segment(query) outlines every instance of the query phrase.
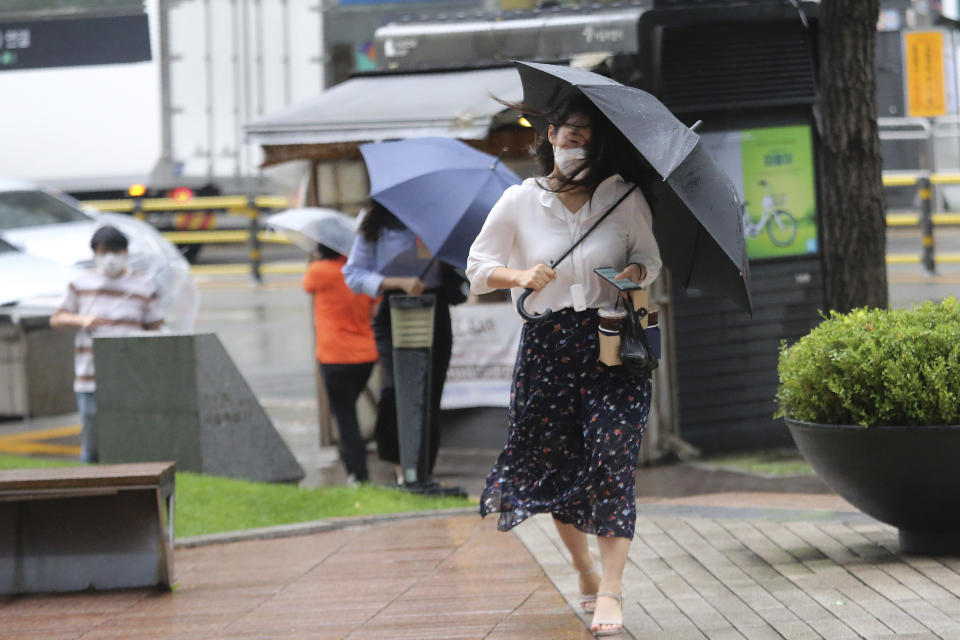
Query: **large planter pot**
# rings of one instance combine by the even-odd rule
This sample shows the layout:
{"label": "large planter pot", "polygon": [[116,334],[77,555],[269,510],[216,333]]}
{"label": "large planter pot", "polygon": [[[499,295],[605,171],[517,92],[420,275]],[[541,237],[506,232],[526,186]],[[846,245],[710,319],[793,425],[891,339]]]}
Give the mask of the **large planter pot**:
{"label": "large planter pot", "polygon": [[787,419],[786,423],[797,446],[810,465],[834,491],[868,515],[898,528],[901,551],[909,553],[960,554],[960,426],[921,426],[917,427],[875,426],[867,428],[859,426],[818,424]]}

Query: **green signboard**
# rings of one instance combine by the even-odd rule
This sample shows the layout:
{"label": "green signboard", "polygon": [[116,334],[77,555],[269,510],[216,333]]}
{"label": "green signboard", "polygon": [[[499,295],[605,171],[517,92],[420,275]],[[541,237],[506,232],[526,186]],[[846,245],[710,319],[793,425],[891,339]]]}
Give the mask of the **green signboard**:
{"label": "green signboard", "polygon": [[743,223],[748,255],[750,259],[784,257],[817,252],[816,207],[811,129],[806,124],[703,134],[704,144],[730,176],[744,201]]}

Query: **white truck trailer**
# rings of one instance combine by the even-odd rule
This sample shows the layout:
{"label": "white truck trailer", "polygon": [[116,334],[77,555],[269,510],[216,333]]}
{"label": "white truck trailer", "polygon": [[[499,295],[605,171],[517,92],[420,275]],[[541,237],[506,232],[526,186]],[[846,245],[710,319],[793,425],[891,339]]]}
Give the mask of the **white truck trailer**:
{"label": "white truck trailer", "polygon": [[258,167],[262,158],[258,146],[245,143],[241,125],[258,115],[317,94],[324,88],[321,14],[318,0],[8,0],[0,5],[0,177],[29,179],[85,199],[123,197],[133,183],[146,186],[146,196],[168,196],[176,188],[188,188],[197,194],[282,192]]}

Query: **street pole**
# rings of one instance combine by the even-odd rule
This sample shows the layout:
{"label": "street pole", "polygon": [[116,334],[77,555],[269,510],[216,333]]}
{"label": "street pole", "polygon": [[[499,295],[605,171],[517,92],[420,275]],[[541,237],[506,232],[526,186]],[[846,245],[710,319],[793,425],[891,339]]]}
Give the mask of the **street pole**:
{"label": "street pole", "polygon": [[935,254],[932,214],[932,196],[931,181],[929,176],[923,176],[918,179],[918,189],[921,205],[922,258],[922,263],[925,271],[932,276],[936,273]]}

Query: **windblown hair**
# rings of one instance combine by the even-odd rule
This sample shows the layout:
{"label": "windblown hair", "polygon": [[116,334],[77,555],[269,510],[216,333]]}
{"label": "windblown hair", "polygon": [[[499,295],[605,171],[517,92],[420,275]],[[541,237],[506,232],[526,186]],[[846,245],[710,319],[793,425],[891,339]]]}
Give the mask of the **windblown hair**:
{"label": "windblown hair", "polygon": [[371,199],[371,203],[359,226],[359,232],[366,241],[372,243],[376,242],[385,228],[398,229],[402,229],[406,226],[388,210],[379,203]]}
{"label": "windblown hair", "polygon": [[[639,183],[650,175],[652,168],[593,103],[578,91],[570,91],[549,110],[537,108],[522,102],[510,102],[493,97],[506,106],[527,115],[546,120],[546,125],[553,125],[555,131],[574,114],[583,114],[589,118],[591,127],[591,140],[586,149],[587,154],[584,165],[585,175],[579,179],[561,174],[554,176],[560,185],[552,188],[542,180],[541,187],[556,193],[578,188],[592,189],[611,175],[618,174],[627,181]],[[538,133],[533,150],[543,177],[550,175],[554,169],[555,163],[552,145],[545,128]]]}

